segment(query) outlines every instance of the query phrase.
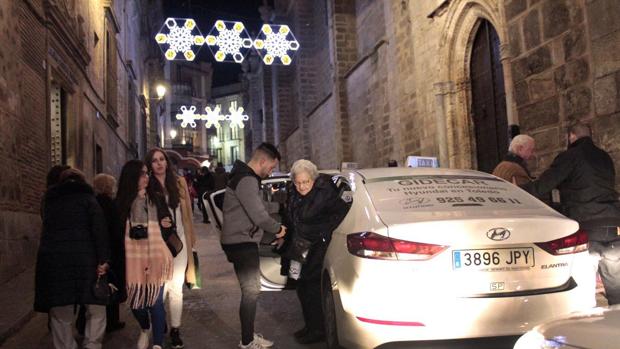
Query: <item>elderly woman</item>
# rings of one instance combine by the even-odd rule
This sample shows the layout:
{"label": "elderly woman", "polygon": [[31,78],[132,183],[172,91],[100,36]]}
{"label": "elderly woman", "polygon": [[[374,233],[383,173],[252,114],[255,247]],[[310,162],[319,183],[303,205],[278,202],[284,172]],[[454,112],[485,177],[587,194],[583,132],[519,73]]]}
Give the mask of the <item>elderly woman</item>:
{"label": "elderly woman", "polygon": [[74,319],[75,306],[81,305],[86,307],[86,328],[83,346],[87,348],[101,348],[104,334],[106,317],[105,306],[108,300],[104,298],[98,298],[92,290],[97,278],[106,274],[109,267],[109,255],[108,236],[102,211],[96,200],[92,187],[86,183],[83,173],[75,169],[66,169],[59,176],[58,184],[50,186],[46,192],[43,202],[43,226],[37,258],[35,277],[35,311],[49,313],[53,344],[55,348],[78,348],[74,338],[71,325]]}
{"label": "elderly woman", "polygon": [[320,283],[323,260],[333,231],[340,223],[344,217],[349,207],[338,195],[338,190],[329,175],[319,174],[316,165],[307,160],[301,159],[293,164],[290,175],[294,185],[289,196],[286,224],[289,229],[288,239],[282,248],[286,251],[291,251],[296,239],[306,240],[310,245],[305,257],[294,255],[300,251],[284,254],[302,262],[301,272],[297,285],[297,292],[301,305],[305,323],[305,327],[294,334],[299,343],[306,344],[324,341],[324,330]]}
{"label": "elderly woman", "polygon": [[126,297],[125,286],[125,262],[124,233],[123,226],[120,219],[118,208],[114,200],[116,193],[116,180],[112,175],[101,173],[95,176],[93,182],[93,188],[95,192],[97,201],[101,207],[103,211],[110,240],[111,265],[108,281],[112,283],[118,288],[118,292],[114,294],[109,305],[106,306],[107,321],[106,331],[109,332],[124,328],[125,324],[119,321],[119,303],[125,301]]}

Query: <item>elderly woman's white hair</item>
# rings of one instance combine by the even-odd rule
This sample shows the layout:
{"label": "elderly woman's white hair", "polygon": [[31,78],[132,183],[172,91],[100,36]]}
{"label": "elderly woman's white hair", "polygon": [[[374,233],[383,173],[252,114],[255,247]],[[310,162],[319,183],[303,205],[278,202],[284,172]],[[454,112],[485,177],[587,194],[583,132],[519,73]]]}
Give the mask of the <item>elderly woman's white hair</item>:
{"label": "elderly woman's white hair", "polygon": [[103,194],[108,196],[114,199],[116,188],[116,179],[112,176],[108,174],[100,173],[95,176],[93,182],[93,188],[96,194]]}
{"label": "elderly woman's white hair", "polygon": [[517,153],[519,148],[522,148],[529,144],[533,143],[535,141],[533,137],[526,135],[522,134],[514,137],[511,142],[509,146],[509,151],[516,154]]}
{"label": "elderly woman's white hair", "polygon": [[305,159],[301,159],[294,162],[291,168],[290,172],[290,176],[293,181],[296,175],[302,172],[306,172],[314,181],[318,176],[319,174],[317,166],[310,161]]}

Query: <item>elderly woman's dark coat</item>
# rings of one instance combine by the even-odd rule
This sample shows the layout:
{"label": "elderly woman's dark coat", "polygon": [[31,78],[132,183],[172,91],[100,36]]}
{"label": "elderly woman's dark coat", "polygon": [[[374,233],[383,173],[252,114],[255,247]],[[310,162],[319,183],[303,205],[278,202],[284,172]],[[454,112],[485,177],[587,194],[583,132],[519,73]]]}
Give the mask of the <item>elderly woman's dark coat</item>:
{"label": "elderly woman's dark coat", "polygon": [[[293,185],[291,189],[288,200],[287,215],[284,223],[288,230],[286,237],[290,242],[296,235],[313,242],[305,261],[302,266],[300,278],[297,285],[297,290],[306,324],[306,328],[312,331],[323,332],[323,318],[320,294],[321,271],[325,254],[330,241],[333,230],[339,225],[351,206],[341,199],[338,189],[329,176],[321,173],[314,183],[312,190],[304,196],[300,195]],[[283,260],[283,272],[288,270],[289,261]],[[288,248],[288,242],[283,248]]]}
{"label": "elderly woman's dark coat", "polygon": [[125,233],[123,225],[121,221],[119,211],[115,201],[106,194],[97,194],[96,199],[103,211],[109,236],[110,260],[110,269],[108,273],[108,281],[114,284],[118,288],[118,292],[115,296],[116,301],[122,302],[126,301],[125,279],[125,250],[124,243]]}
{"label": "elderly woman's dark coat", "polygon": [[34,307],[36,311],[48,312],[51,307],[79,304],[94,304],[105,305],[107,301],[95,298],[91,289],[97,278],[97,265],[109,261],[109,239],[102,210],[96,200],[92,188],[84,182],[69,180],[48,189],[44,198],[43,227],[37,259],[35,278],[35,300]]}

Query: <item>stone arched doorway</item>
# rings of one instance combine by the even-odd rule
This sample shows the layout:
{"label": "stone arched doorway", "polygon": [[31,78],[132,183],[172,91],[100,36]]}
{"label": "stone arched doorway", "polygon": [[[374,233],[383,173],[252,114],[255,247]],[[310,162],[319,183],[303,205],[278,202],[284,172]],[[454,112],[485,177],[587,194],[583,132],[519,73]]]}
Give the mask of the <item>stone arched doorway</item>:
{"label": "stone arched doorway", "polygon": [[481,19],[475,35],[471,52],[470,67],[471,97],[471,108],[476,148],[477,170],[491,172],[504,156],[508,147],[508,123],[506,111],[506,98],[503,71],[500,56],[500,42],[498,34],[492,24],[485,19]]}

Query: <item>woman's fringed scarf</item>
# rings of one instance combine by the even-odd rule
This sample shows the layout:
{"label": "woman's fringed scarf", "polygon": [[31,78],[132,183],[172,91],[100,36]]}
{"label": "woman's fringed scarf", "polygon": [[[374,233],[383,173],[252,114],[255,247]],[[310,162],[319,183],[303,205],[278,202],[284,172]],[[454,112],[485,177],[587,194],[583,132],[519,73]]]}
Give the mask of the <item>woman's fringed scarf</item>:
{"label": "woman's fringed scarf", "polygon": [[158,298],[161,287],[167,281],[171,280],[173,271],[173,258],[162,237],[155,206],[150,203],[148,205],[148,238],[139,240],[131,239],[129,235],[130,224],[126,221],[125,234],[126,266],[126,285],[129,304],[132,309],[138,309],[153,306]]}

